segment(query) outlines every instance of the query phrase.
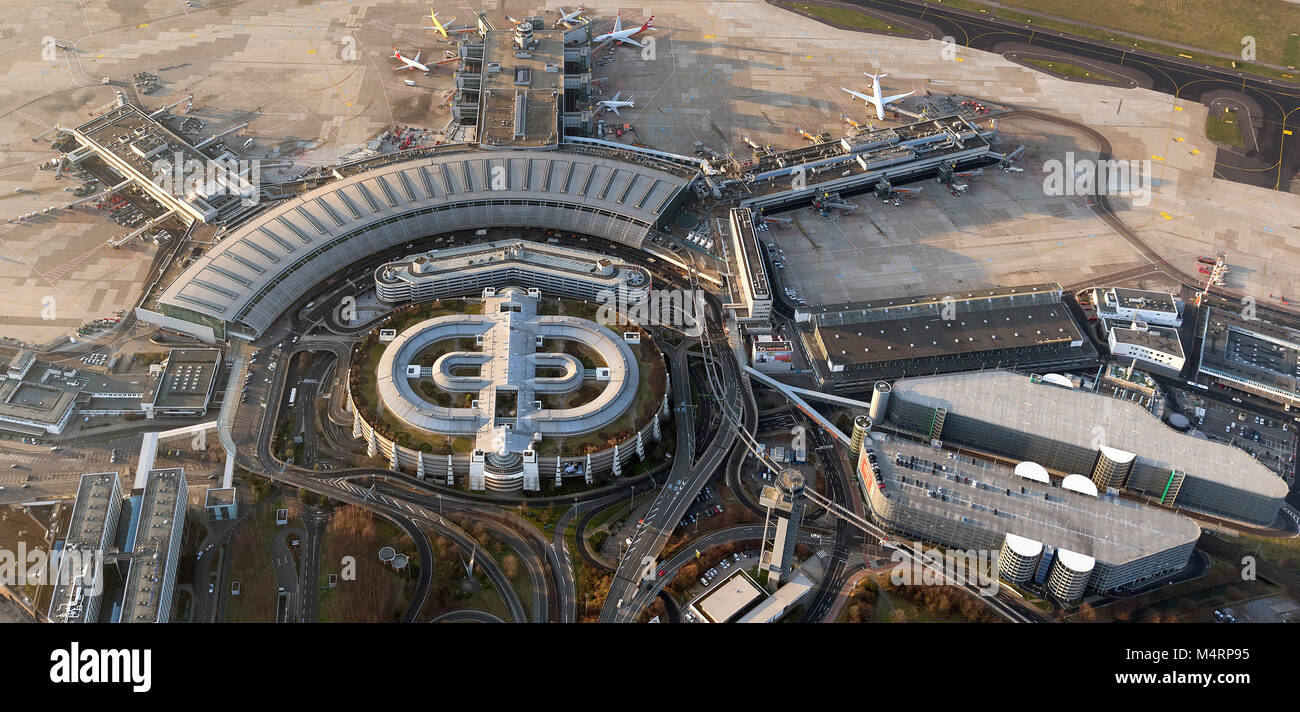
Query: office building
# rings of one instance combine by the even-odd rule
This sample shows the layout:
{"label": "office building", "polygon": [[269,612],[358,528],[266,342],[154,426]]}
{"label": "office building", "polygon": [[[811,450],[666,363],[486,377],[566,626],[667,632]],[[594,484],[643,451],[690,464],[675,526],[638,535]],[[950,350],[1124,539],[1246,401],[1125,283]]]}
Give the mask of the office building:
{"label": "office building", "polygon": [[188,492],[183,470],[179,468],[150,470],[147,476],[139,511],[130,565],[125,583],[125,590],[120,623],[164,623],[170,621],[173,599],[173,593],[184,529]]}
{"label": "office building", "polygon": [[96,623],[99,619],[104,586],[103,573],[103,559],[113,546],[123,499],[119,478],[116,471],[81,475],[63,548],[60,555],[48,616],[51,621],[69,623]]}

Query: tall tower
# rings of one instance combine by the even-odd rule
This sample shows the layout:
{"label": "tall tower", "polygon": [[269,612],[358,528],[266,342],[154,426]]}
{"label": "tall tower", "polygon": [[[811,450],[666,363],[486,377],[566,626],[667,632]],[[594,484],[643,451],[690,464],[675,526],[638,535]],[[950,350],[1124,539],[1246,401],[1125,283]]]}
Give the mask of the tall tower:
{"label": "tall tower", "polygon": [[802,473],[794,469],[785,469],[776,476],[774,485],[765,486],[760,496],[760,504],[767,509],[759,568],[769,572],[768,587],[775,590],[782,580],[790,576],[794,560],[794,552],[804,505],[805,478]]}
{"label": "tall tower", "polygon": [[867,416],[858,416],[854,419],[849,451],[855,458],[860,451],[864,441],[872,428],[873,422],[871,418]]}

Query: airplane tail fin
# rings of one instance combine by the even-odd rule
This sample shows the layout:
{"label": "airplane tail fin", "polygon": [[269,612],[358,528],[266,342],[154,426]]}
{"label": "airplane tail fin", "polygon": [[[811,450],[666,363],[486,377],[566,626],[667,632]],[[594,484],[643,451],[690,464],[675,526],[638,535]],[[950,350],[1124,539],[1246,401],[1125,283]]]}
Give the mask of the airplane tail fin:
{"label": "airplane tail fin", "polygon": [[652,15],[643,25],[641,28],[642,31],[649,29],[651,29],[653,25],[653,21],[654,17]]}

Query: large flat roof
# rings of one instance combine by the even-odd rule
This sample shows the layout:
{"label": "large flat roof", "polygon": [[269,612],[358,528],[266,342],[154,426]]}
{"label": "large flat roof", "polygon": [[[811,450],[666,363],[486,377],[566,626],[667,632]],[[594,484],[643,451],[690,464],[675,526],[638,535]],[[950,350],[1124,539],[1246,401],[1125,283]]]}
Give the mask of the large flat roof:
{"label": "large flat roof", "polygon": [[855,364],[945,355],[960,355],[993,350],[1068,345],[1082,339],[1066,308],[1060,303],[1009,307],[969,314],[959,314],[957,318],[946,320],[928,314],[876,322],[838,325],[819,324],[817,330],[828,358],[838,363]]}
{"label": "large flat roof", "polygon": [[169,568],[176,565],[171,559],[172,548],[180,546],[172,537],[179,504],[182,515],[188,493],[183,472],[180,468],[149,471],[139,515],[139,521],[132,551],[133,555],[125,584],[126,593],[122,605],[121,622],[155,622],[162,606],[172,603],[161,599]]}
{"label": "large flat roof", "polygon": [[873,442],[872,447],[878,452],[886,496],[907,508],[971,526],[985,528],[1000,536],[1007,532],[1039,543],[1087,554],[1114,566],[1196,541],[1201,528],[1189,518],[1167,510],[1109,496],[1096,497],[1018,476],[1008,467],[962,455],[957,455],[908,440],[892,439],[887,443]]}
{"label": "large flat roof", "polygon": [[160,379],[152,404],[157,408],[200,408],[207,405],[215,378],[221,362],[221,350],[214,349],[172,349],[169,353],[165,369]]}
{"label": "large flat roof", "polygon": [[1139,462],[1213,481],[1266,497],[1280,499],[1287,495],[1286,482],[1243,451],[1225,444],[1192,437],[1171,429],[1136,403],[1086,391],[1069,389],[1045,383],[1035,383],[1027,376],[1006,371],[984,371],[900,379],[893,384],[892,397],[934,408],[945,407],[950,415],[961,415],[1012,430],[1028,432],[1056,441],[1095,450],[1094,426],[1105,428],[1107,446],[1137,454]]}
{"label": "large flat roof", "polygon": [[[227,322],[241,322],[260,334],[289,305],[318,284],[321,279],[367,256],[406,242],[415,234],[434,234],[466,228],[524,224],[509,217],[509,208],[486,208],[504,201],[536,201],[541,205],[558,204],[559,211],[585,214],[593,234],[600,234],[596,214],[603,212],[641,227],[639,234],[627,233],[626,239],[637,243],[693,178],[694,173],[640,156],[585,149],[487,151],[460,145],[422,157],[382,165],[280,202],[239,227],[201,256],[163,292],[159,302]],[[469,212],[456,216],[435,212],[459,207]],[[562,223],[568,228],[574,221],[571,216]],[[534,214],[521,211],[520,218]]]}
{"label": "large flat roof", "polygon": [[[103,543],[108,513],[113,497],[121,495],[120,485],[117,472],[82,474],[79,484],[65,542],[66,547],[77,546],[97,548]],[[114,532],[109,532],[109,542]]]}
{"label": "large flat roof", "polygon": [[518,51],[514,44],[516,29],[490,31],[484,38],[481,104],[478,137],[482,143],[493,146],[535,146],[554,145],[560,141],[559,116],[564,104],[564,30],[530,30],[538,45],[529,51]]}
{"label": "large flat roof", "polygon": [[763,590],[756,586],[744,571],[737,567],[730,573],[694,602],[694,606],[712,623],[724,623],[730,620],[748,605],[763,596]]}
{"label": "large flat roof", "polygon": [[1279,396],[1300,401],[1300,332],[1257,319],[1246,319],[1235,312],[1209,307],[1206,314],[1205,330],[1199,366],[1200,371],[1253,383],[1278,392]]}

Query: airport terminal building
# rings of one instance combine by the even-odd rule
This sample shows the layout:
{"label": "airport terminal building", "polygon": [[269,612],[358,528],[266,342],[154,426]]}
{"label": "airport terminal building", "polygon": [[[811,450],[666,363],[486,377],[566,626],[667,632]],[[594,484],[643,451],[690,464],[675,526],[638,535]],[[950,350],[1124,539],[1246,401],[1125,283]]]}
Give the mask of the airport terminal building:
{"label": "airport terminal building", "polygon": [[616,297],[621,304],[634,304],[646,300],[651,286],[651,277],[648,270],[592,252],[525,240],[512,240],[481,243],[429,252],[382,265],[375,272],[376,294],[384,302],[425,301],[449,297],[482,294],[484,289],[514,286],[539,289],[547,296],[560,296],[591,301],[608,301]]}
{"label": "airport terminal building", "polygon": [[986,368],[1063,369],[1096,365],[1098,352],[1082,334],[1061,301],[1061,287],[1056,282],[957,294],[942,294],[800,308],[795,317],[806,324],[800,333],[819,385],[837,391],[853,392],[869,389],[880,379]]}
{"label": "airport terminal building", "polygon": [[495,151],[464,144],[437,147],[417,156],[366,163],[361,170],[336,169],[337,180],[271,206],[233,230],[198,258],[151,303],[136,310],[140,319],[211,342],[233,337],[256,338],[288,307],[317,287],[321,280],[357,262],[427,236],[466,230],[514,227],[562,231],[590,235],[635,248],[673,216],[699,169],[629,150],[567,146]]}
{"label": "airport terminal building", "polygon": [[1061,474],[1084,474],[1102,491],[1129,489],[1164,505],[1261,526],[1273,526],[1288,489],[1284,481],[1245,452],[1231,446],[1185,435],[1169,428],[1137,404],[1059,385],[1055,381],[1006,371],[987,371],[900,379],[894,383],[887,407],[887,422],[901,432],[1018,461],[1032,461]]}

